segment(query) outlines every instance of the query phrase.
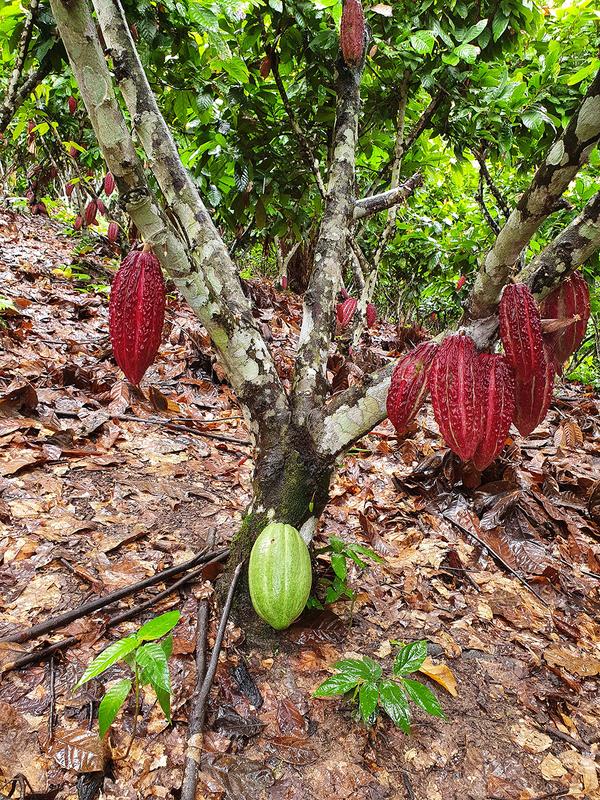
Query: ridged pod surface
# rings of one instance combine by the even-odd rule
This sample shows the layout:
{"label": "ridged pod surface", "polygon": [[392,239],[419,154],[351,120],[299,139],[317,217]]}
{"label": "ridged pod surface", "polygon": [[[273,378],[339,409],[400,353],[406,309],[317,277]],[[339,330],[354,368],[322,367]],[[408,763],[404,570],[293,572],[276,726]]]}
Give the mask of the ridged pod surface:
{"label": "ridged pod surface", "polygon": [[356,298],[349,297],[345,300],[336,306],[336,317],[340,327],[345,328],[349,325],[355,313],[358,304]]}
{"label": "ridged pod surface", "polygon": [[107,234],[108,240],[112,243],[116,242],[118,238],[119,234],[119,227],[117,223],[113,221],[111,221],[108,226]]}
{"label": "ridged pod surface", "polygon": [[527,436],[539,425],[546,415],[551,401],[554,383],[555,369],[549,359],[544,358],[544,362],[525,380],[516,379],[514,423],[522,436]]}
{"label": "ridged pod surface", "polygon": [[372,303],[368,303],[366,307],[366,322],[368,328],[372,328],[376,324],[377,320],[377,311],[376,306]]}
{"label": "ridged pod surface", "polygon": [[505,287],[499,306],[500,333],[507,359],[513,368],[517,382],[527,380],[529,376],[545,363],[545,356],[540,314],[534,298],[528,286],[524,284],[510,284]]}
{"label": "ridged pod surface", "polygon": [[68,182],[65,186],[65,192],[67,197],[70,198],[73,192],[74,188],[75,188],[73,183]]}
{"label": "ridged pod surface", "polygon": [[70,96],[68,99],[68,108],[71,115],[75,114],[75,113],[77,109],[77,102],[75,98],[76,97]]}
{"label": "ridged pod surface", "polygon": [[588,284],[579,272],[574,272],[544,299],[540,307],[540,312],[543,319],[570,319],[578,316],[571,325],[559,331],[543,334],[548,354],[552,360],[557,371],[561,375],[564,362],[578,349],[584,338],[590,314],[590,293]]}
{"label": "ridged pod surface", "polygon": [[440,345],[429,370],[427,380],[431,396],[435,418],[441,433],[448,447],[464,461],[471,459],[481,438],[482,424],[482,411],[476,348],[472,339],[468,336],[450,335]]}
{"label": "ridged pod surface", "polygon": [[164,320],[165,304],[165,288],[159,261],[152,252],[131,251],[125,258],[112,283],[109,308],[109,329],[115,360],[132,384],[139,384],[146,370],[154,360],[160,344]]}
{"label": "ridged pod surface", "polygon": [[264,528],[255,541],[250,555],[248,567],[248,581],[251,600],[254,608],[258,615],[276,630],[286,629],[302,612],[308,599],[312,584],[312,573],[310,557],[307,546],[295,527],[281,523],[271,523]]}
{"label": "ridged pod surface", "polygon": [[404,433],[408,425],[416,415],[424,401],[428,392],[427,379],[427,373],[438,348],[437,344],[430,342],[426,342],[419,345],[400,359],[393,372],[386,402],[387,414],[399,435]]}
{"label": "ridged pod surface", "polygon": [[348,67],[357,67],[362,61],[365,43],[365,21],[362,6],[359,0],[344,0],[343,7],[340,30],[340,46],[344,61]]}
{"label": "ridged pod surface", "polygon": [[515,386],[514,371],[505,357],[496,354],[482,353],[477,357],[477,366],[479,373],[479,389],[481,396],[483,425],[480,440],[472,459],[477,469],[481,471],[491,464],[502,450],[512,421],[515,409]]}
{"label": "ridged pod surface", "polygon": [[115,181],[113,176],[111,172],[109,172],[105,175],[104,182],[104,190],[107,197],[111,195],[114,190],[115,186]]}
{"label": "ridged pod surface", "polygon": [[97,204],[95,200],[91,200],[87,205],[84,212],[85,225],[89,226],[97,224],[96,218],[97,208]]}

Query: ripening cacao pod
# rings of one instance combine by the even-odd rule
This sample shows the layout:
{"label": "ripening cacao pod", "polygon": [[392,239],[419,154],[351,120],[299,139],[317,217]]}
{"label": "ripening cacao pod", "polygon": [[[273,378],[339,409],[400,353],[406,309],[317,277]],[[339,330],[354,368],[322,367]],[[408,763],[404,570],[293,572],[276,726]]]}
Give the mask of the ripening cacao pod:
{"label": "ripening cacao pod", "polygon": [[366,307],[366,318],[367,328],[373,328],[377,321],[377,311],[376,306],[372,303],[368,303]]}
{"label": "ripening cacao pod", "polygon": [[502,451],[513,418],[515,407],[515,382],[513,369],[504,356],[482,352],[477,358],[477,367],[479,371],[479,389],[481,398],[483,425],[480,440],[472,459],[477,469],[483,471]]}
{"label": "ripening cacao pod", "polygon": [[104,191],[107,197],[111,195],[114,190],[115,186],[115,181],[114,177],[111,172],[107,172],[104,178]]}
{"label": "ripening cacao pod", "polygon": [[70,198],[73,192],[74,188],[75,188],[73,183],[68,182],[65,186],[65,193],[68,198]]}
{"label": "ripening cacao pod", "polygon": [[430,342],[426,342],[419,345],[400,359],[393,372],[386,402],[387,415],[394,426],[398,434],[404,433],[408,425],[416,415],[428,392],[427,379],[427,373],[438,348],[437,344]]}
{"label": "ripening cacao pod", "polygon": [[541,317],[536,303],[528,286],[524,284],[512,284],[505,286],[499,306],[500,333],[507,359],[513,368],[517,381],[527,381],[528,377],[544,364],[546,360],[542,334]]}
{"label": "ripening cacao pod", "polygon": [[481,438],[482,424],[481,394],[479,384],[478,358],[474,342],[470,337],[461,335],[451,335],[446,337],[438,349],[428,372],[428,385],[431,395],[434,413],[439,429],[448,447],[464,461],[471,459]]}
{"label": "ripening cacao pod", "polygon": [[282,290],[287,290],[288,286],[288,279],[287,275],[283,275],[281,278],[281,286]]}
{"label": "ripening cacao pod", "polygon": [[76,99],[72,96],[71,95],[68,99],[68,107],[70,114],[74,115],[77,109],[77,103]]}
{"label": "ripening cacao pod", "polygon": [[271,69],[271,60],[268,54],[263,59],[260,65],[260,74],[263,79],[268,77],[270,73]]}
{"label": "ripening cacao pod", "polygon": [[350,323],[355,313],[358,304],[356,298],[349,297],[337,306],[336,309],[336,318],[341,328],[346,328]]}
{"label": "ripening cacao pod", "polygon": [[70,146],[68,152],[69,156],[74,159],[77,159],[79,155],[79,151],[73,146]]}
{"label": "ripening cacao pod", "polygon": [[86,225],[89,226],[97,224],[96,217],[97,209],[97,205],[96,201],[92,199],[87,205],[84,212],[84,217]]}
{"label": "ripening cacao pod", "polygon": [[251,600],[256,613],[276,630],[282,630],[288,627],[303,611],[309,596],[312,584],[312,573],[310,556],[307,546],[296,528],[290,525],[279,523],[269,523],[258,536],[251,551],[248,566],[248,582]]}
{"label": "ripening cacao pod", "polygon": [[81,229],[83,224],[83,220],[82,216],[78,214],[75,219],[73,225],[74,230],[76,230],[76,231]]}
{"label": "ripening cacao pod", "polygon": [[559,374],[561,374],[563,364],[580,346],[585,334],[590,314],[590,297],[589,286],[580,272],[574,272],[544,299],[540,308],[541,316],[545,319],[573,319],[572,324],[559,331],[543,334],[547,352]]}
{"label": "ripening cacao pod", "polygon": [[124,259],[112,283],[109,308],[109,329],[115,360],[132,384],[139,384],[145,372],[153,361],[159,348],[164,320],[165,304],[165,288],[159,261],[152,252],[131,251]]}
{"label": "ripening cacao pod", "polygon": [[528,436],[546,416],[552,396],[555,372],[554,367],[550,359],[544,356],[544,361],[523,381],[517,375],[516,382],[515,409],[513,422],[522,436]]}
{"label": "ripening cacao pod", "polygon": [[101,215],[106,216],[106,208],[103,202],[100,198],[97,198],[96,201],[97,210]]}
{"label": "ripening cacao pod", "polygon": [[119,234],[119,227],[117,223],[113,221],[111,221],[108,226],[107,237],[109,242],[113,243],[117,241]]}
{"label": "ripening cacao pod", "polygon": [[340,33],[340,46],[344,61],[348,67],[357,67],[361,62],[363,57],[365,42],[365,23],[363,11],[360,0],[344,0],[341,22]]}
{"label": "ripening cacao pod", "polygon": [[466,277],[465,275],[461,275],[458,280],[456,284],[456,290],[459,291],[462,289],[466,282]]}

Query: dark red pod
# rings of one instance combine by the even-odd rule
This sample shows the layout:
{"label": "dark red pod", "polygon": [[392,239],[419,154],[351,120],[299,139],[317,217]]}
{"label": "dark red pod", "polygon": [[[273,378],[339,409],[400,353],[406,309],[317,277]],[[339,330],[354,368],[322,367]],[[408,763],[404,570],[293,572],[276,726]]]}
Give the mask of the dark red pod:
{"label": "dark red pod", "polygon": [[109,310],[109,327],[114,356],[117,363],[131,383],[139,384],[147,369],[153,361],[160,345],[165,311],[165,288],[159,261],[152,252],[131,251],[124,260],[112,283]]}
{"label": "dark red pod", "polygon": [[68,107],[70,114],[74,115],[77,109],[77,102],[74,96],[70,96],[68,99]]}
{"label": "dark red pod", "polygon": [[340,30],[340,46],[344,61],[348,67],[356,67],[361,63],[363,56],[365,44],[365,23],[363,11],[360,0],[344,0],[343,7]]}
{"label": "dark red pod", "polygon": [[263,79],[267,78],[270,73],[271,69],[271,60],[269,56],[270,55],[266,55],[261,62],[260,67],[260,74]]}
{"label": "dark red pod", "polygon": [[477,358],[477,367],[479,371],[479,389],[481,396],[483,422],[480,440],[472,459],[477,469],[481,471],[491,464],[503,449],[515,411],[515,386],[514,371],[506,358],[500,355],[481,353]]}
{"label": "dark red pod", "polygon": [[107,237],[110,242],[113,243],[117,241],[119,234],[119,227],[117,223],[113,221],[111,221],[108,226]]}
{"label": "dark red pod", "polygon": [[349,297],[345,300],[336,306],[336,318],[341,328],[346,328],[350,323],[354,316],[358,304],[356,298]]}
{"label": "dark red pod", "polygon": [[524,284],[512,284],[505,286],[499,306],[500,333],[507,359],[513,368],[517,381],[526,381],[530,375],[545,363],[545,356],[540,313],[534,298],[528,286]]}
{"label": "dark red pod", "polygon": [[114,190],[115,186],[115,181],[114,177],[111,172],[107,172],[104,178],[104,191],[107,197],[111,195]]}
{"label": "dark red pod", "polygon": [[578,349],[585,335],[590,315],[590,295],[589,286],[580,272],[574,272],[544,299],[540,307],[540,312],[543,319],[571,319],[573,323],[563,329],[555,332],[543,334],[547,352],[559,374],[561,374],[564,362]]}
{"label": "dark red pod", "polygon": [[97,198],[96,201],[97,210],[101,215],[106,216],[107,209],[106,208],[103,202],[100,198]]}
{"label": "dark red pod", "polygon": [[546,416],[552,396],[555,374],[554,365],[545,357],[543,363],[534,371],[530,375],[527,380],[516,379],[516,400],[514,416],[514,424],[522,436],[527,436],[539,425]]}
{"label": "dark red pod", "polygon": [[97,208],[97,204],[95,200],[91,200],[87,205],[84,212],[85,225],[89,226],[97,224],[96,218]]}
{"label": "dark red pod", "polygon": [[376,306],[372,303],[368,303],[366,307],[366,319],[367,327],[370,328],[374,327],[377,321],[377,311]]}
{"label": "dark red pod", "polygon": [[408,425],[416,415],[423,403],[428,393],[427,374],[438,348],[434,342],[426,342],[419,345],[400,359],[393,372],[387,397],[386,406],[388,417],[399,434],[404,433]]}
{"label": "dark red pod", "polygon": [[74,221],[73,226],[74,230],[80,230],[82,227],[83,223],[83,219],[81,215],[77,215]]}
{"label": "dark red pod", "polygon": [[470,337],[461,335],[450,335],[444,339],[435,356],[428,373],[428,385],[431,395],[435,418],[441,433],[447,445],[464,461],[471,459],[480,440],[483,426],[481,392],[479,382],[478,358],[474,342]]}

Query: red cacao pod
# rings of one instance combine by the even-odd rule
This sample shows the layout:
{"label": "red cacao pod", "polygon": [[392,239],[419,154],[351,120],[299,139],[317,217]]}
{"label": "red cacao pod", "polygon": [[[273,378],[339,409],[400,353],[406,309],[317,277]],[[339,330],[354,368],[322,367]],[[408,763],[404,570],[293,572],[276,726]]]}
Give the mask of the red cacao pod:
{"label": "red cacao pod", "polygon": [[77,159],[79,155],[79,151],[73,146],[70,146],[68,152],[69,156],[74,159]]}
{"label": "red cacao pod", "polygon": [[357,67],[361,62],[363,57],[365,42],[365,23],[363,11],[360,0],[345,0],[343,4],[340,32],[340,45],[344,61],[348,67]]}
{"label": "red cacao pod", "polygon": [[106,216],[106,208],[103,202],[100,198],[97,198],[96,201],[97,210],[101,215]]}
{"label": "red cacao pod", "polygon": [[68,107],[70,114],[74,115],[77,109],[77,103],[76,99],[72,96],[71,95],[68,99]]}
{"label": "red cacao pod", "polygon": [[368,303],[366,307],[366,318],[367,328],[373,328],[377,321],[377,311],[376,306],[372,303]]}
{"label": "red cacao pod", "polygon": [[540,312],[528,286],[524,284],[510,284],[505,287],[499,306],[500,333],[507,359],[515,371],[516,381],[527,381],[529,376],[545,364],[546,359],[544,350]]}
{"label": "red cacao pod", "polygon": [[523,381],[516,377],[516,389],[514,423],[522,436],[527,436],[537,427],[547,414],[552,396],[555,372],[553,365],[549,359],[545,359],[543,363]]}
{"label": "red cacao pod", "polygon": [[260,74],[263,79],[267,78],[270,73],[271,69],[271,60],[268,54],[263,59],[260,65]]}
{"label": "red cacao pod", "polygon": [[337,320],[341,328],[346,328],[350,323],[355,313],[358,304],[356,298],[348,297],[349,298],[336,306],[336,314]]}
{"label": "red cacao pod", "polygon": [[159,348],[164,320],[165,304],[165,288],[159,261],[152,252],[132,251],[125,258],[112,283],[109,308],[109,329],[115,360],[132,384],[139,384],[145,372],[153,361]]}
{"label": "red cacao pod", "polygon": [[113,221],[111,221],[108,226],[107,237],[110,242],[113,243],[117,241],[119,234],[119,227],[117,223]]}
{"label": "red cacao pod", "polygon": [[473,340],[469,336],[449,335],[441,344],[434,358],[428,373],[428,384],[431,395],[435,418],[441,433],[448,447],[464,461],[471,459],[481,438],[482,424],[482,407],[477,354]]}
{"label": "red cacao pod", "polygon": [[478,470],[483,471],[502,451],[515,412],[515,386],[514,371],[506,358],[500,355],[481,353],[477,359],[482,408],[483,424],[481,436],[472,460]]}
{"label": "red cacao pod", "polygon": [[114,190],[115,186],[115,181],[114,177],[111,172],[107,172],[104,178],[104,191],[107,197],[111,195]]}
{"label": "red cacao pod", "polygon": [[281,286],[282,290],[287,290],[288,286],[288,277],[284,274],[281,278]]}
{"label": "red cacao pod", "polygon": [[466,282],[466,277],[465,275],[461,275],[458,280],[456,284],[456,290],[459,291],[462,289]]}
{"label": "red cacao pod", "polygon": [[84,212],[84,217],[86,225],[89,226],[97,224],[96,218],[97,208],[97,204],[95,200],[91,200],[87,205]]}
{"label": "red cacao pod", "polygon": [[67,197],[70,198],[73,192],[74,188],[75,188],[73,183],[68,182],[65,186],[65,192]]}
{"label": "red cacao pod", "polygon": [[544,299],[540,308],[541,316],[545,319],[573,319],[572,324],[559,331],[543,334],[547,352],[557,370],[561,375],[563,364],[580,346],[585,334],[590,314],[590,295],[589,286],[580,272],[574,272]]}
{"label": "red cacao pod", "polygon": [[430,342],[426,342],[419,345],[399,360],[393,372],[386,402],[387,414],[399,435],[404,433],[408,425],[416,415],[424,401],[428,391],[427,382],[427,373],[438,348],[437,344]]}
{"label": "red cacao pod", "polygon": [[83,219],[81,215],[77,215],[74,221],[73,226],[74,230],[76,230],[76,231],[81,229],[83,224]]}

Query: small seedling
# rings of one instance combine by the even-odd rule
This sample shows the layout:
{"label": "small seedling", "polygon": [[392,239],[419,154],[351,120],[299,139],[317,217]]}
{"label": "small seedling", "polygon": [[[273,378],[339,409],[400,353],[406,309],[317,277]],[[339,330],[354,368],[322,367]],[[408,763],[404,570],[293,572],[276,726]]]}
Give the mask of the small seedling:
{"label": "small seedling", "polygon": [[[357,543],[348,543],[337,537],[331,536],[327,546],[316,550],[317,555],[329,553],[334,576],[333,580],[323,579],[321,582],[325,589],[324,600],[325,604],[333,603],[342,597],[349,599],[353,605],[356,598],[356,592],[348,585],[348,561],[352,562],[361,570],[365,569],[369,564],[363,559],[367,558],[377,563],[382,563],[383,559],[371,549]],[[314,596],[308,600],[308,608],[323,608],[321,602]]]}
{"label": "small seedling", "polygon": [[137,721],[140,705],[140,690],[142,686],[150,685],[154,691],[167,721],[171,723],[171,689],[168,660],[172,652],[172,636],[166,636],[177,624],[180,618],[180,611],[171,611],[149,620],[134,633],[113,643],[103,651],[88,665],[81,678],[74,687],[74,691],[92,679],[98,677],[116,663],[125,662],[133,672],[133,679],[125,678],[107,688],[98,709],[99,733],[101,737],[105,736],[133,688],[135,695],[135,713],[132,735],[126,752],[123,758],[127,757],[136,734]]}
{"label": "small seedling", "polygon": [[410,711],[409,700],[432,716],[446,718],[436,697],[430,689],[421,683],[406,676],[418,670],[427,656],[427,641],[420,640],[401,647],[395,658],[391,677],[384,677],[381,665],[365,655],[360,659],[346,659],[339,661],[334,665],[338,672],[327,679],[314,691],[313,696],[322,698],[348,694],[350,700],[358,703],[357,709],[359,717],[367,724],[373,724],[380,708],[390,717],[394,725],[406,733],[410,733]]}

